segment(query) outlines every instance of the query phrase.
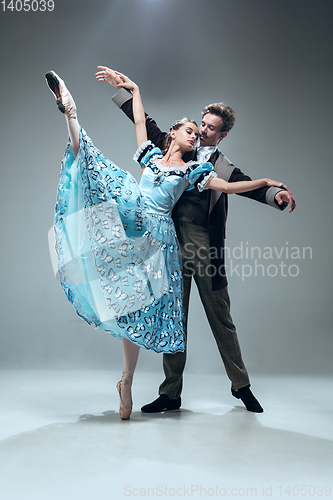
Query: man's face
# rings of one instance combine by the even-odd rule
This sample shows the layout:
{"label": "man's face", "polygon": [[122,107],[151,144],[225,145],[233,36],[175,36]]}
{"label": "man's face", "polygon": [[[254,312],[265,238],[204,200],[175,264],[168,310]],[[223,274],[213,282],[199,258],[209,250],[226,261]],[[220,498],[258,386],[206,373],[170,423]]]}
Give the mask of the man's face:
{"label": "man's face", "polygon": [[213,146],[217,145],[220,141],[222,139],[227,136],[227,132],[220,132],[223,124],[222,120],[219,116],[209,113],[203,116],[200,127],[200,146]]}

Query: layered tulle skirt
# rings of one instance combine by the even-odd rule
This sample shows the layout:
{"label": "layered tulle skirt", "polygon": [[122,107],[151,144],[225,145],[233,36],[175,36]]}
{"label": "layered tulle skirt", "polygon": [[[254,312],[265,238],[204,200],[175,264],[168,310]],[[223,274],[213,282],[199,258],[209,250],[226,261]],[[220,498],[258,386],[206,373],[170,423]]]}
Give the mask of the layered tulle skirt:
{"label": "layered tulle skirt", "polygon": [[80,134],[80,151],[75,159],[69,142],[66,148],[62,164],[54,222],[55,249],[54,268],[68,299],[78,314],[87,322],[119,338],[124,337],[141,346],[159,352],[171,353],[185,350],[185,340],[183,314],[181,262],[174,225],[171,218],[148,210],[138,184],[130,173],[118,167],[106,158],[94,145],[82,128]]}

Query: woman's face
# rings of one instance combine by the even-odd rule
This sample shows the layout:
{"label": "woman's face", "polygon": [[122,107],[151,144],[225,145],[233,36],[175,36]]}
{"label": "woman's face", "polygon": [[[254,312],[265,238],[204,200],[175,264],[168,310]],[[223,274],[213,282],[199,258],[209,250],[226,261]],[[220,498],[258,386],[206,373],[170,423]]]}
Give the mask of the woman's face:
{"label": "woman's face", "polygon": [[199,137],[199,132],[198,127],[194,124],[190,122],[185,122],[179,129],[171,131],[172,137],[174,137],[176,142],[182,151],[186,152],[187,151],[191,151],[195,146]]}

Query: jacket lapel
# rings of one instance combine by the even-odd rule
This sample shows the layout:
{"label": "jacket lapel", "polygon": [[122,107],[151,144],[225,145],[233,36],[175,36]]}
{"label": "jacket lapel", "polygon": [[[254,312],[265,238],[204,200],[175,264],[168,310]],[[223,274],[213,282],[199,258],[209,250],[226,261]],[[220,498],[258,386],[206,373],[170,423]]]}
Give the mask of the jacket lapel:
{"label": "jacket lapel", "polygon": [[[214,169],[218,177],[228,181],[235,167],[225,155],[219,151],[213,154],[210,160],[214,165]],[[219,191],[211,190],[209,213],[211,212],[218,201],[222,193]]]}

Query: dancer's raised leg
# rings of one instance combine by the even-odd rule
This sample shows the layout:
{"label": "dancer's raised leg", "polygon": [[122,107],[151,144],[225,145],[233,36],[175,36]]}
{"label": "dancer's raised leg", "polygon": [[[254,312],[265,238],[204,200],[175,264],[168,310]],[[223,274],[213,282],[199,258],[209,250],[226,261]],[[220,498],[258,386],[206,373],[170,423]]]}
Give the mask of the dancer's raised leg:
{"label": "dancer's raised leg", "polygon": [[72,145],[73,152],[75,157],[76,157],[79,151],[80,139],[80,126],[78,122],[77,118],[73,119],[67,119],[67,117],[66,116],[67,125]]}
{"label": "dancer's raised leg", "polygon": [[120,401],[119,411],[121,419],[126,420],[130,418],[133,403],[132,402],[131,388],[132,384],[133,377],[136,366],[139,353],[139,346],[135,344],[124,338],[122,342],[123,342],[123,372],[122,379],[118,382],[117,387],[119,393]]}
{"label": "dancer's raised leg", "polygon": [[75,103],[63,80],[53,71],[49,71],[45,76],[46,81],[49,88],[54,95],[55,96],[58,108],[65,115],[72,146],[73,152],[75,156],[78,154],[79,148],[79,141],[80,127],[78,122]]}

